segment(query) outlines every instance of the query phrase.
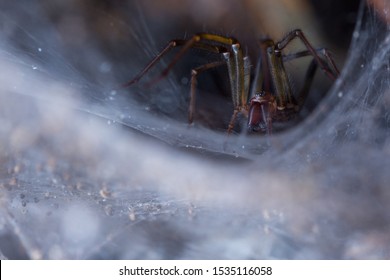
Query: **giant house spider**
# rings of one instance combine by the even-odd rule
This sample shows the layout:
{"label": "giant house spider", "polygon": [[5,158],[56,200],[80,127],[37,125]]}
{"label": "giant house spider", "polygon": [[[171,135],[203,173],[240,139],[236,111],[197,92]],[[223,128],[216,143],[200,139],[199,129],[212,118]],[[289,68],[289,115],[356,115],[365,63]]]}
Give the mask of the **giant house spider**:
{"label": "giant house spider", "polygon": [[[138,82],[162,57],[172,49],[181,46],[180,50],[165,69],[154,79],[149,84],[153,84],[165,77],[174,66],[190,48],[201,49],[222,55],[223,59],[202,65],[191,70],[190,102],[188,112],[188,120],[191,125],[194,118],[196,90],[196,83],[198,74],[212,68],[223,65],[227,65],[232,100],[234,108],[227,130],[228,135],[232,132],[239,113],[247,117],[247,127],[249,131],[260,131],[268,135],[272,134],[272,122],[286,122],[299,113],[308,95],[317,67],[318,67],[334,82],[340,73],[329,52],[325,48],[315,49],[306,38],[304,34],[299,28],[288,33],[284,38],[277,42],[270,39],[260,40],[260,53],[253,81],[251,83],[251,66],[249,57],[244,55],[240,43],[235,38],[207,33],[197,33],[187,40],[171,40],[160,53],[151,60],[140,73],[122,86],[126,87]],[[302,88],[296,98],[292,93],[290,82],[284,66],[285,62],[307,56],[313,57],[308,67]],[[299,38],[306,48],[306,50],[286,55],[281,52],[294,38]]]}

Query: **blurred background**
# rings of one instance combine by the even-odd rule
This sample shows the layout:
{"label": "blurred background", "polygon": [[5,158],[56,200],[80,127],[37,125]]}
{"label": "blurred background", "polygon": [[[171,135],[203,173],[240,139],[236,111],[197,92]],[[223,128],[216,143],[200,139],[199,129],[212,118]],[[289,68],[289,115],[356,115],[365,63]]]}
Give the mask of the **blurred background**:
{"label": "blurred background", "polygon": [[[19,1],[0,5],[0,257],[14,259],[269,259],[386,259],[390,257],[389,238],[389,126],[389,48],[388,1],[380,0],[366,2],[354,1],[186,1],[96,1]],[[190,51],[164,80],[149,88],[143,83],[126,88],[120,86],[133,77],[172,39],[187,39],[197,32],[209,32],[237,38],[255,66],[258,55],[258,39],[267,36],[277,41],[294,28],[301,28],[314,46],[329,48],[342,73],[334,84],[318,70],[303,120],[294,127],[269,137],[236,133],[227,139],[226,128],[232,112],[226,69],[210,70],[199,77],[195,125],[188,127],[187,116],[190,71],[194,67],[221,58],[200,50]],[[304,60],[286,64],[294,89],[299,89],[308,63]],[[144,78],[146,82],[159,74],[174,56],[174,49]],[[287,48],[286,54],[303,50],[298,41]]]}

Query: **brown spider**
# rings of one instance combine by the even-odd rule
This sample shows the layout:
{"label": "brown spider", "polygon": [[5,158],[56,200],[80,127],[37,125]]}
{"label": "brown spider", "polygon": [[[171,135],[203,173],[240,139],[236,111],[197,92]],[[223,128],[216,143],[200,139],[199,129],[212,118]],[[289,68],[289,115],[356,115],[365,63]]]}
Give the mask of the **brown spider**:
{"label": "brown spider", "polygon": [[[316,70],[318,66],[332,81],[338,77],[339,72],[327,49],[314,49],[301,30],[297,29],[288,33],[283,39],[276,43],[269,39],[260,40],[260,54],[250,96],[249,97],[250,75],[250,64],[249,57],[244,55],[240,44],[235,38],[207,33],[199,33],[187,40],[171,40],[163,50],[134,78],[123,86],[129,86],[137,82],[170,50],[178,46],[182,47],[167,67],[162,71],[161,75],[150,82],[153,84],[164,78],[173,67],[190,48],[196,48],[222,54],[223,60],[205,64],[191,70],[191,77],[190,102],[188,113],[188,118],[190,125],[193,121],[193,116],[195,108],[196,80],[198,74],[211,68],[226,64],[227,66],[234,109],[227,131],[230,135],[236,121],[239,112],[248,117],[247,126],[250,131],[260,131],[272,134],[272,121],[286,121],[299,112],[306,98]],[[294,99],[283,62],[310,55],[313,57],[306,74],[304,85],[298,97]],[[284,56],[282,50],[295,38],[299,38],[305,46],[306,50]]]}

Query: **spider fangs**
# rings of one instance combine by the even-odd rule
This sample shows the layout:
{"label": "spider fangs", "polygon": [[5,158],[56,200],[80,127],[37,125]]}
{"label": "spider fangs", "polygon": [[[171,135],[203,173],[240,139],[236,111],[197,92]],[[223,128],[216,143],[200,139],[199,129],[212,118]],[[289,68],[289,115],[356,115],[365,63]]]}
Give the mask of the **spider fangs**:
{"label": "spider fangs", "polygon": [[[338,77],[339,72],[330,54],[325,48],[317,49],[313,47],[299,28],[288,33],[283,39],[276,43],[270,39],[260,40],[260,54],[256,69],[255,75],[249,96],[250,76],[250,64],[248,56],[244,56],[239,42],[235,38],[207,33],[199,33],[187,40],[171,40],[161,52],[147,64],[145,68],[134,78],[122,86],[129,86],[137,82],[169,51],[173,48],[181,46],[181,49],[158,77],[152,80],[149,84],[154,84],[165,76],[190,48],[197,48],[216,53],[222,54],[224,60],[208,63],[192,69],[191,74],[190,105],[189,103],[188,117],[189,123],[193,123],[193,116],[195,108],[196,80],[199,73],[218,66],[227,65],[234,110],[226,133],[231,134],[239,112],[247,117],[247,126],[250,131],[260,131],[270,135],[272,131],[272,121],[285,122],[298,113],[307,97],[317,66],[333,81]],[[312,56],[313,58],[307,70],[304,85],[296,98],[292,95],[290,83],[284,66],[284,62],[305,56]],[[299,38],[307,50],[285,55],[281,52],[294,38]]]}

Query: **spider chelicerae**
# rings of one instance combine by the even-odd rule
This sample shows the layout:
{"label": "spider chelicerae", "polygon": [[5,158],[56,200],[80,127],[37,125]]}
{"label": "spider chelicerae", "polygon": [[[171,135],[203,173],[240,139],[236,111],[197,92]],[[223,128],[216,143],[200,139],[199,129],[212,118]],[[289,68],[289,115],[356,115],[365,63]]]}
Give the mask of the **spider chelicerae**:
{"label": "spider chelicerae", "polygon": [[[188,112],[188,120],[191,125],[194,118],[196,90],[196,83],[198,74],[212,68],[223,65],[227,66],[232,99],[234,108],[227,130],[228,135],[232,132],[239,113],[247,117],[247,126],[249,131],[259,131],[270,135],[272,131],[272,122],[286,122],[299,113],[302,106],[308,95],[317,67],[321,69],[331,80],[335,80],[339,74],[337,67],[327,49],[323,48],[315,49],[300,29],[295,29],[287,34],[284,38],[277,42],[270,39],[260,40],[260,53],[253,81],[251,83],[251,64],[248,56],[244,55],[240,44],[236,38],[207,33],[197,33],[187,40],[171,40],[159,54],[152,59],[140,73],[123,86],[129,86],[137,82],[168,52],[172,49],[181,46],[180,50],[161,74],[149,83],[153,84],[167,76],[169,72],[190,48],[195,48],[223,55],[223,59],[202,65],[191,70],[190,102]],[[303,86],[298,95],[294,97],[284,65],[284,62],[312,55],[312,60],[308,67]],[[299,38],[306,48],[305,50],[290,54],[283,54],[283,49],[295,38]]]}

